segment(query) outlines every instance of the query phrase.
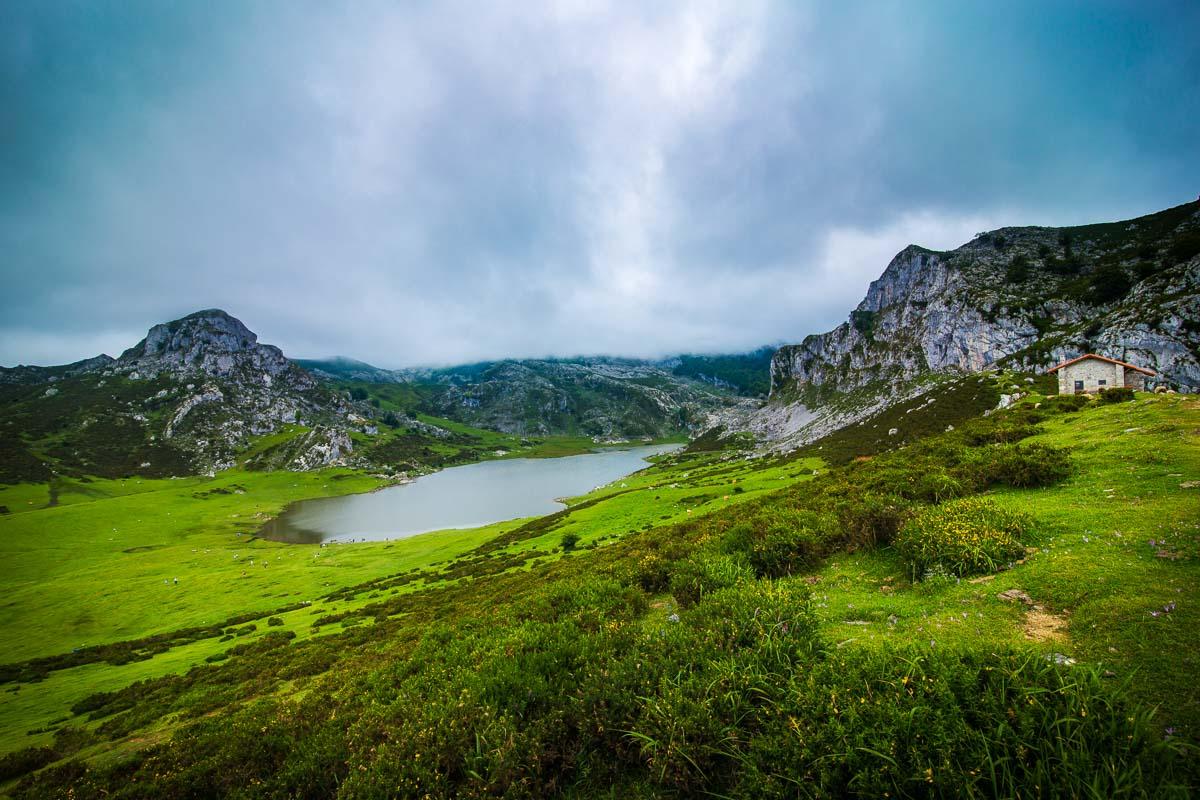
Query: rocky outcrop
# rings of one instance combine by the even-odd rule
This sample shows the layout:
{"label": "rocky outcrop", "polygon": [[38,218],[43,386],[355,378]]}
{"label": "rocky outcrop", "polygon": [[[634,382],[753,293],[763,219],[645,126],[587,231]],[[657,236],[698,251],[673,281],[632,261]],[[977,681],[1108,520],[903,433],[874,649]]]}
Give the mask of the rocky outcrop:
{"label": "rocky outcrop", "polygon": [[216,386],[209,386],[199,393],[192,395],[183,401],[171,414],[164,429],[164,437],[169,439],[173,436],[176,426],[180,424],[193,409],[204,403],[217,403],[222,401],[226,398]]}
{"label": "rocky outcrop", "polygon": [[1036,370],[1089,350],[1157,370],[1162,380],[1180,388],[1200,386],[1197,258],[1176,262],[1176,243],[1200,230],[1200,205],[1194,203],[1134,221],[1071,229],[1008,228],[983,234],[952,252],[935,252],[913,245],[896,255],[847,321],[834,330],[779,349],[772,363],[773,397],[817,399],[829,391],[846,392],[881,384],[904,382],[926,372],[974,372],[1002,362]]}
{"label": "rocky outcrop", "polygon": [[113,367],[120,372],[149,377],[165,372],[183,376],[193,374],[250,381],[268,387],[281,383],[293,389],[313,389],[317,384],[310,374],[287,359],[279,348],[258,343],[257,336],[240,321],[222,310],[212,309],[194,313],[177,320],[153,326],[144,339],[121,355]]}
{"label": "rocky outcrop", "polygon": [[257,470],[274,470],[309,471],[327,467],[344,465],[352,449],[352,442],[346,431],[338,428],[319,426],[290,439],[251,458],[246,467]]}

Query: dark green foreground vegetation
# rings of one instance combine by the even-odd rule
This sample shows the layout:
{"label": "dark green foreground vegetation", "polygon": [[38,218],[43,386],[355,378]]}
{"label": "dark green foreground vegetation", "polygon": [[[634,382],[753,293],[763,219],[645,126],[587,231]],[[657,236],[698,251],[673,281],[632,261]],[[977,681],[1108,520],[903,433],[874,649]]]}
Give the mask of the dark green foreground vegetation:
{"label": "dark green foreground vegetation", "polygon": [[[16,797],[541,797],[735,796],[740,797],[1187,797],[1198,785],[1195,744],[1200,725],[1196,648],[1200,506],[1188,484],[1200,477],[1200,403],[1140,396],[1135,402],[1091,403],[1071,397],[1026,404],[895,449],[817,470],[784,460],[750,464],[721,451],[684,454],[651,474],[698,493],[725,482],[735,494],[751,470],[797,470],[787,486],[721,510],[575,548],[571,556],[482,570],[489,554],[551,529],[555,522],[524,525],[482,544],[448,579],[398,594],[386,578],[339,592],[345,610],[315,622],[341,631],[298,639],[280,625],[243,638],[233,631],[219,662],[83,698],[49,744],[9,754],[0,766]],[[1027,608],[996,596],[1017,587],[1033,596]],[[1064,628],[1040,635],[1035,624],[1049,619]]]}

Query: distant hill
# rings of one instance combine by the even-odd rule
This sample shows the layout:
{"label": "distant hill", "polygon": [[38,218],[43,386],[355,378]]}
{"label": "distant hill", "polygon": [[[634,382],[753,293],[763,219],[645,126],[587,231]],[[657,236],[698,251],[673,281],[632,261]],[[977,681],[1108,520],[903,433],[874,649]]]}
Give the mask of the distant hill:
{"label": "distant hill", "polygon": [[[579,434],[610,439],[671,435],[690,431],[705,421],[710,413],[735,403],[738,395],[767,395],[772,348],[762,348],[749,354],[706,356],[687,355],[656,361],[610,357],[504,360],[446,367],[387,370],[345,357],[296,360],[316,376],[345,390],[372,393],[370,385],[403,384],[409,388],[406,411],[432,414],[499,431],[524,435]],[[388,390],[388,397],[397,398],[396,392]]]}
{"label": "distant hill", "polygon": [[325,359],[293,359],[293,362],[314,374],[316,376],[325,380],[358,381],[370,383],[390,383],[405,382],[405,378],[395,371],[379,368],[361,361],[341,356],[336,356]]}

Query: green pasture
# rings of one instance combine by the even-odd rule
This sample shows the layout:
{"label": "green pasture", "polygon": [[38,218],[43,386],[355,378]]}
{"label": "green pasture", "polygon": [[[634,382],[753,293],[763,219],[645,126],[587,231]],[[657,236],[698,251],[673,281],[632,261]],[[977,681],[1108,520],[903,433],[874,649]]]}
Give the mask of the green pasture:
{"label": "green pasture", "polygon": [[[0,518],[0,579],[8,590],[0,606],[0,643],[5,663],[58,655],[85,646],[125,641],[191,627],[218,624],[235,615],[260,614],[253,638],[272,630],[290,630],[303,637],[342,629],[337,625],[314,631],[311,621],[320,614],[344,612],[371,602],[379,595],[367,591],[350,601],[321,602],[329,593],[384,577],[448,564],[528,520],[514,520],[469,530],[438,531],[397,541],[319,545],[284,544],[253,538],[252,533],[290,502],[314,497],[370,491],[385,485],[381,480],[351,470],[338,469],[312,473],[226,471],[212,478],[57,481],[57,504],[50,506],[47,485],[0,486],[0,501],[13,512]],[[497,550],[498,554],[527,552],[541,563],[562,557],[562,536],[575,533],[581,550],[648,527],[681,520],[755,497],[788,483],[795,466],[764,468],[739,459],[728,467],[715,455],[672,461],[664,468],[637,474],[570,501],[572,511],[550,529]],[[78,698],[141,680],[184,671],[230,645],[206,637],[129,664],[96,663],[52,672],[45,680],[20,686],[0,713],[0,752],[48,740],[52,726]],[[557,438],[535,442],[525,456],[571,455],[597,448],[589,439]],[[307,601],[313,605],[278,615],[285,625],[268,629],[263,620],[277,609]],[[393,590],[403,592],[441,580],[435,574]]]}
{"label": "green pasture", "polygon": [[[254,630],[183,643],[129,664],[93,663],[50,672],[42,681],[8,684],[0,715],[0,753],[50,742],[63,725],[88,725],[69,708],[87,695],[186,670],[275,630],[294,633],[298,641],[374,624],[371,609],[390,596],[426,587],[487,580],[478,566],[513,555],[510,570],[537,570],[660,527],[698,519],[751,500],[781,497],[800,480],[819,479],[827,467],[817,458],[749,459],[739,451],[672,454],[660,464],[569,501],[569,509],[544,520],[515,520],[468,531],[443,531],[398,541],[324,547],[248,541],[250,531],[293,499],[374,489],[379,481],[345,469],[309,474],[227,472],[210,479],[61,482],[51,507],[47,485],[4,487],[0,499],[13,512],[0,518],[0,574],[9,590],[0,612],[0,636],[9,662],[64,653],[77,646],[142,637],[255,612]],[[1191,677],[1200,665],[1195,641],[1200,607],[1200,404],[1192,398],[1139,395],[1136,402],[1105,404],[1048,416],[1029,442],[1070,449],[1074,472],[1065,482],[1044,489],[993,488],[986,496],[1003,507],[1026,512],[1036,520],[1025,559],[1008,570],[974,579],[941,578],[914,583],[892,548],[835,554],[809,573],[785,580],[811,584],[821,634],[837,649],[905,647],[941,651],[1023,648],[1053,659],[1094,665],[1156,711],[1156,723],[1194,741],[1200,728],[1200,696]],[[655,626],[678,608],[672,595],[662,592],[651,604],[644,621]],[[123,739],[83,753],[101,759],[140,745]],[[150,732],[158,738],[182,722],[164,718]],[[266,623],[272,611],[304,600],[312,604],[276,614],[277,624]],[[569,553],[560,545],[569,533],[577,540]],[[274,693],[297,692],[297,686],[284,682]],[[999,597],[1010,589],[1026,600]]]}

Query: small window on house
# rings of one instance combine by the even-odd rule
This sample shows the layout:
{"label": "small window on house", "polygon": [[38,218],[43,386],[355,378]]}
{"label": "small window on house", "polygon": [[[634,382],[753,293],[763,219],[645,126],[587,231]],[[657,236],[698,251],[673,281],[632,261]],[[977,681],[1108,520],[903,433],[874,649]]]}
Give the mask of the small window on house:
{"label": "small window on house", "polygon": [[1101,379],[1098,381],[1098,385],[1103,386],[1105,386],[1107,383],[1106,379]]}
{"label": "small window on house", "polygon": [[1074,387],[1076,392],[1083,392],[1084,388],[1084,381],[1080,380],[1076,380],[1074,383]]}

